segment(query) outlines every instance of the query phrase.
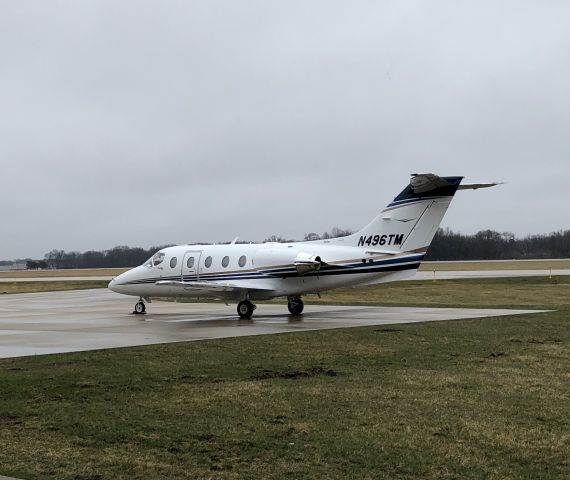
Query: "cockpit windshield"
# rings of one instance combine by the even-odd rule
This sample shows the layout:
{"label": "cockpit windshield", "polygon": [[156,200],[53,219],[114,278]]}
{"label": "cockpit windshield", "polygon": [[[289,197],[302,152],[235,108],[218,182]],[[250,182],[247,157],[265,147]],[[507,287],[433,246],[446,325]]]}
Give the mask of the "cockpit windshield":
{"label": "cockpit windshield", "polygon": [[162,263],[165,257],[165,253],[163,252],[158,252],[152,257],[153,266],[157,266]]}
{"label": "cockpit windshield", "polygon": [[163,252],[158,252],[146,262],[144,264],[145,267],[149,268],[160,265],[163,261],[165,257],[165,253]]}

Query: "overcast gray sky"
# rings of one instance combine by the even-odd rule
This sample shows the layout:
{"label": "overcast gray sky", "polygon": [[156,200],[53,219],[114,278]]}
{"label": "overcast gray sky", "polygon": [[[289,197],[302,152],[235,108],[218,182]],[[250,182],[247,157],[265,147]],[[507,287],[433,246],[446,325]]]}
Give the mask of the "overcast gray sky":
{"label": "overcast gray sky", "polygon": [[295,239],[336,226],[357,229],[366,223],[406,185],[412,171],[466,176],[468,181],[500,180],[509,184],[490,190],[459,193],[442,225],[468,234],[487,228],[524,235],[570,228],[568,181],[570,169],[570,1],[505,1],[270,1],[266,0],[220,1],[0,1],[0,219],[0,258],[40,257],[53,248],[69,250],[106,249],[117,245],[148,246],[159,244],[230,240],[235,236],[259,241],[274,233]]}

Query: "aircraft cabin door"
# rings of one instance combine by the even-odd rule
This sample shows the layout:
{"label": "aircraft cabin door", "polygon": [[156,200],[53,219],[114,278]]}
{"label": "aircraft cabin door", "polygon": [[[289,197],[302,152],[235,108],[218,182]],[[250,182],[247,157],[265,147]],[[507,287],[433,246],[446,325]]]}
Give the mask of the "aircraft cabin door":
{"label": "aircraft cabin door", "polygon": [[202,251],[196,250],[189,250],[184,253],[181,270],[181,281],[199,281],[199,267]]}

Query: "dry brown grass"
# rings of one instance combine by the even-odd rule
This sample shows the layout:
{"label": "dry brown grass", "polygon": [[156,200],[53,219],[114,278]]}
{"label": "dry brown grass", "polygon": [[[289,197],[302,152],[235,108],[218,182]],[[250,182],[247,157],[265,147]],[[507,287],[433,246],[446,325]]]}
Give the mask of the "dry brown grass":
{"label": "dry brown grass", "polygon": [[44,270],[5,271],[0,272],[0,278],[32,278],[55,277],[77,277],[116,276],[128,270],[127,268],[110,268],[106,269],[76,269]]}
{"label": "dry brown grass", "polygon": [[519,260],[497,261],[441,262],[424,262],[421,264],[420,271],[480,271],[505,270],[543,270],[547,272],[551,269],[570,269],[570,259],[557,259],[553,260]]}
{"label": "dry brown grass", "polygon": [[0,294],[27,293],[31,293],[57,291],[74,290],[96,288],[104,288],[108,285],[108,281],[94,280],[80,281],[66,280],[64,281],[47,281],[27,282],[23,281],[15,282],[0,282]]}

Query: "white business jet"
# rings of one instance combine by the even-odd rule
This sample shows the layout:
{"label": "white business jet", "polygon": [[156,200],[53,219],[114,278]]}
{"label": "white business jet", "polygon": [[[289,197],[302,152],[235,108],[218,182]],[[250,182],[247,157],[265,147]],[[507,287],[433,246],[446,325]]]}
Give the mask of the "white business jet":
{"label": "white business jet", "polygon": [[463,177],[440,177],[433,174],[413,174],[409,185],[363,229],[349,236],[323,240],[283,243],[241,244],[207,245],[181,245],[162,249],[152,256],[147,262],[116,277],[108,284],[111,291],[139,297],[134,313],[146,313],[145,301],[150,302],[151,297],[208,297],[238,302],[237,313],[241,319],[250,319],[256,307],[253,301],[287,296],[289,312],[293,315],[301,314],[304,307],[302,295],[355,285],[369,285],[406,279],[414,276],[457,190],[491,187],[498,183],[461,184]]}

